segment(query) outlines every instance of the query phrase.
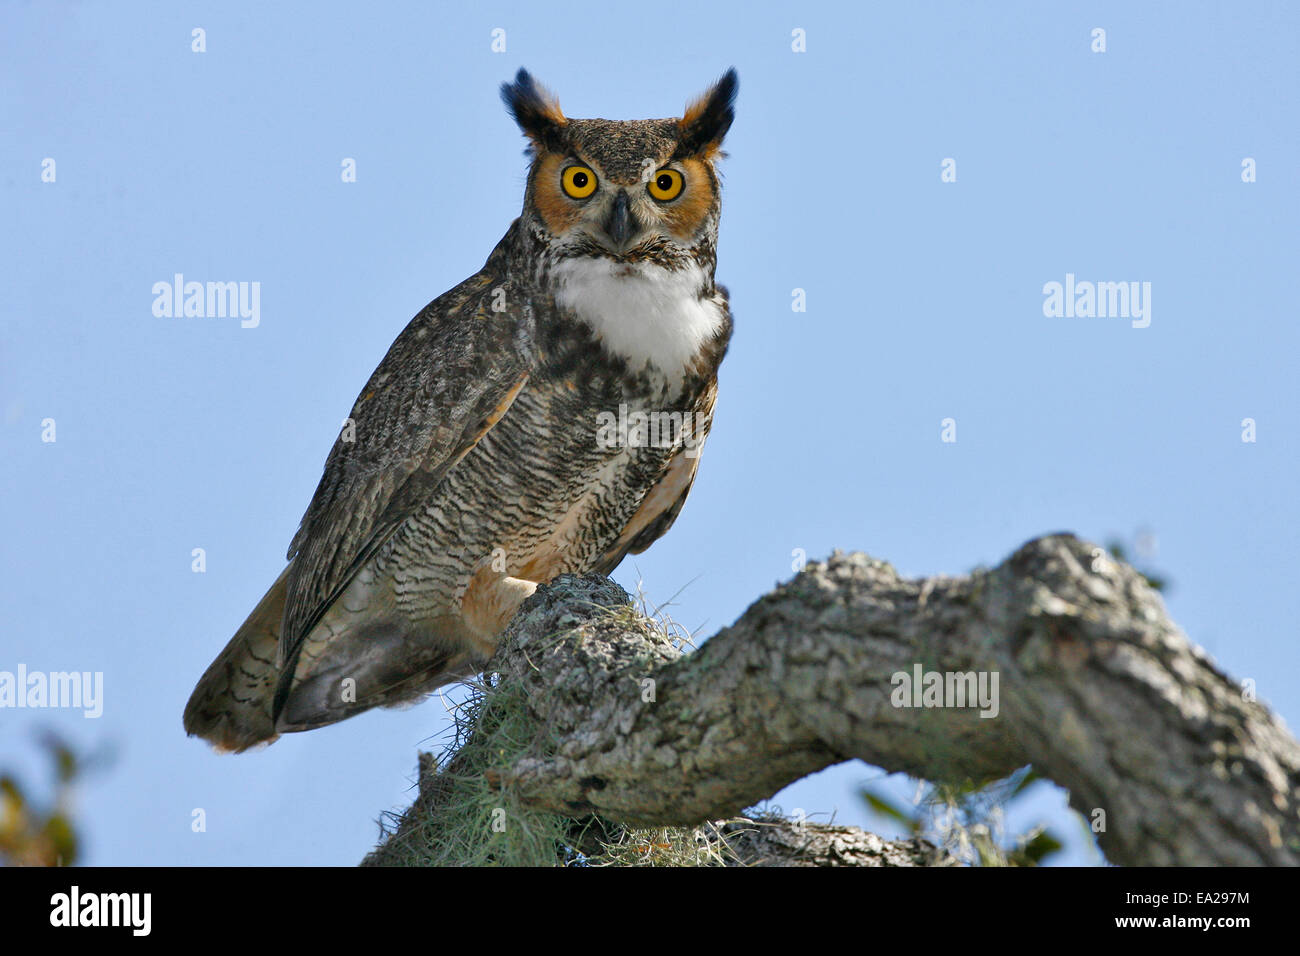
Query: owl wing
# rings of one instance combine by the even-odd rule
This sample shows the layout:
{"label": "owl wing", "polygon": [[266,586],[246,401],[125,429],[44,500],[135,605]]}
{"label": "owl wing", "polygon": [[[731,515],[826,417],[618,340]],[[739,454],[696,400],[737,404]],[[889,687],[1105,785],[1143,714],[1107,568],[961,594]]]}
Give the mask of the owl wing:
{"label": "owl wing", "polygon": [[687,458],[684,454],[673,462],[664,478],[647,497],[647,502],[658,511],[654,517],[631,541],[627,549],[629,553],[640,554],[671,528],[682,508],[693,484],[698,468],[698,457]]}
{"label": "owl wing", "polygon": [[[345,428],[330,453],[320,482],[289,549],[290,566],[283,625],[277,657],[282,667],[293,661],[304,639],[364,563],[428,497],[450,469],[502,418],[525,383],[535,363],[533,315],[523,296],[513,293],[504,276],[503,248],[510,238],[507,234],[482,271],[430,303],[401,333],[357,399],[351,414],[352,428]],[[289,685],[283,681],[276,702],[277,712]]]}
{"label": "owl wing", "polygon": [[704,433],[697,436],[700,442],[694,455],[681,451],[670,460],[658,480],[649,490],[618,539],[601,557],[594,569],[597,573],[609,575],[628,553],[641,554],[670,529],[684,505],[698,470],[699,454],[711,424],[717,389],[715,380],[705,391],[696,406],[697,422]]}

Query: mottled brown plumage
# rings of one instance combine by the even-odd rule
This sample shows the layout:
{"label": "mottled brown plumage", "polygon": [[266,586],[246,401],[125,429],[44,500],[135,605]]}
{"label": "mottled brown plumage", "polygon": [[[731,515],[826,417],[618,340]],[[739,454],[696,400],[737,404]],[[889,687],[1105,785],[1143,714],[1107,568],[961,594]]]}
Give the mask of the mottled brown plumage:
{"label": "mottled brown plumage", "polygon": [[714,163],[732,118],[736,81],[732,70],[679,119],[633,121],[571,120],[523,70],[502,95],[533,147],[524,208],[479,272],[429,304],[406,326],[359,396],[288,552],[289,565],[197,685],[185,712],[185,728],[225,750],[242,750],[288,732],[323,726],[377,705],[399,704],[473,672],[490,654],[501,629],[536,585],[565,572],[611,572],[627,553],[643,551],[672,525],[689,491],[716,399],[716,374],[732,332],[726,293],[713,279],[720,198]]}

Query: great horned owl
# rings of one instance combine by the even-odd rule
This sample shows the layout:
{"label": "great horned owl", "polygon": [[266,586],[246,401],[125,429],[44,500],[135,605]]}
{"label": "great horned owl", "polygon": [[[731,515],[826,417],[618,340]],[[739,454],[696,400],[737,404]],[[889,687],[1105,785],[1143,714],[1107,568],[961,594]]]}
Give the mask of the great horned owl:
{"label": "great horned owl", "polygon": [[628,552],[641,552],[670,528],[690,490],[712,417],[719,367],[733,330],[726,291],[713,280],[721,197],[715,164],[733,117],[738,80],[733,69],[675,119],[628,121],[565,118],[555,99],[522,69],[501,95],[529,141],[531,158],[523,209],[477,273],[430,303],[405,327],[356,400],[288,552],[289,564],[197,684],[184,713],[185,730],[232,752],[338,721],[375,706],[406,702],[474,672],[492,652],[499,634],[536,585],[566,572],[610,573]]}

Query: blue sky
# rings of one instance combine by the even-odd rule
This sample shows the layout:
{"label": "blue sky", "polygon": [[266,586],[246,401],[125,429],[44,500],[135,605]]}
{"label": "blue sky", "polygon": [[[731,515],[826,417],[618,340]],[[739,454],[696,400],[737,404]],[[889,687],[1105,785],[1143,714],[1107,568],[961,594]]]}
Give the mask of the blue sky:
{"label": "blue sky", "polygon": [[[614,575],[664,601],[681,624],[711,635],[791,571],[792,553],[861,548],[916,576],[997,563],[1029,537],[1066,528],[1096,541],[1145,537],[1149,563],[1174,580],[1167,601],[1175,620],[1234,677],[1251,678],[1291,727],[1300,722],[1295,632],[1297,419],[1295,289],[1300,203],[1300,8],[1287,4],[1017,3],[657,5],[382,4],[382,16],[352,5],[13,4],[0,9],[0,527],[0,669],[103,671],[104,714],[0,709],[0,767],[41,780],[36,730],[51,726],[83,748],[112,742],[118,759],[77,793],[89,864],[353,864],[372,846],[378,814],[409,803],[417,749],[436,747],[448,723],[437,700],[405,711],[376,711],[247,756],[217,758],[181,731],[181,710],[196,679],[274,578],[343,416],[396,334],[424,304],[477,269],[520,209],[524,144],[496,91],[522,64],[557,92],[568,116],[671,116],[732,64],[742,79],[736,122],[728,139],[717,277],[730,289],[736,329],[698,482],[673,531]],[[194,280],[260,282],[260,320],[155,317],[151,287],[179,272]],[[1043,315],[1044,284],[1081,280],[1151,283],[1151,322]],[[850,763],[789,787],[778,804],[875,828],[853,791],[882,772]],[[1075,836],[1060,791],[1041,786],[1026,811]],[[1066,861],[1092,862],[1091,849],[1075,838]],[[344,157],[356,159],[357,182],[340,182]],[[192,28],[206,30],[206,53],[191,52]],[[191,571],[193,548],[206,550],[206,573]],[[191,832],[193,809],[206,811],[207,832]],[[955,419],[957,442],[941,441],[943,419]],[[807,311],[792,311],[792,289],[806,290]],[[493,28],[505,29],[506,52],[491,51]],[[1243,159],[1255,159],[1257,182],[1242,182]],[[944,159],[956,160],[957,181],[941,182]],[[806,53],[791,51],[794,29],[806,30]],[[1106,52],[1091,51],[1096,27],[1106,29]]]}

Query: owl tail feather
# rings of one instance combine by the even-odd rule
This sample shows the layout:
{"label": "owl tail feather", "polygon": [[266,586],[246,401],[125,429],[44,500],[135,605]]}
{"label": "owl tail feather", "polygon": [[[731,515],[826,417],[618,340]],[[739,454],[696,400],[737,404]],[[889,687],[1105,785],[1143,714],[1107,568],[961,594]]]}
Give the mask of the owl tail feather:
{"label": "owl tail feather", "polygon": [[187,734],[208,740],[218,752],[240,752],[274,742],[278,736],[272,714],[272,702],[279,673],[276,658],[286,596],[288,572],[286,568],[200,679],[184,711],[184,726]]}

